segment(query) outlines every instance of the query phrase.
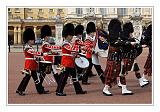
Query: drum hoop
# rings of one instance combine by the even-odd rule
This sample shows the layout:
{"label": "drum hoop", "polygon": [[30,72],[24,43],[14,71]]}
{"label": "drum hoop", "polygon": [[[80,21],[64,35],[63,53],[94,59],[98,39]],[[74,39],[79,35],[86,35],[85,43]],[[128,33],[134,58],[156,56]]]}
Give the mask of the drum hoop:
{"label": "drum hoop", "polygon": [[39,61],[42,63],[51,64],[53,62],[47,61]]}
{"label": "drum hoop", "polygon": [[79,57],[83,60],[84,60],[88,62],[88,66],[86,67],[83,67],[79,66],[76,60],[76,59],[80,59],[78,58],[76,58],[75,61],[76,66],[77,66],[84,69],[85,68],[87,68],[89,65],[89,63],[87,59],[83,57]]}

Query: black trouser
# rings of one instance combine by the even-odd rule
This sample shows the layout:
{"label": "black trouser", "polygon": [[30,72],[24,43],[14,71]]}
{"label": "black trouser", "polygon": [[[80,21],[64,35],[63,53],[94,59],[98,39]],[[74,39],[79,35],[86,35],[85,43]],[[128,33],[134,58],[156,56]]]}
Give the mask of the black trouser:
{"label": "black trouser", "polygon": [[92,63],[92,58],[87,58],[89,62],[89,66],[86,71],[86,72],[83,77],[82,80],[82,82],[88,82],[88,78],[90,73],[91,73],[92,69],[93,64],[95,68],[103,84],[105,82],[105,78],[103,74],[104,74],[104,73],[100,65],[96,65]]}
{"label": "black trouser", "polygon": [[[17,89],[19,91],[25,91],[26,88],[28,84],[31,77],[32,76],[33,79],[36,87],[36,89],[38,93],[42,93],[44,91],[44,87],[42,85],[38,80],[37,73],[36,71],[31,71],[31,75],[28,74],[25,74],[25,75]],[[38,84],[38,82],[39,82],[39,83]]]}
{"label": "black trouser", "polygon": [[58,81],[58,85],[56,91],[56,92],[61,93],[63,93],[64,88],[66,84],[67,80],[69,76],[70,75],[71,75],[73,83],[76,93],[82,92],[83,91],[79,82],[76,75],[76,71],[75,68],[66,67],[64,71],[61,73],[59,83]]}

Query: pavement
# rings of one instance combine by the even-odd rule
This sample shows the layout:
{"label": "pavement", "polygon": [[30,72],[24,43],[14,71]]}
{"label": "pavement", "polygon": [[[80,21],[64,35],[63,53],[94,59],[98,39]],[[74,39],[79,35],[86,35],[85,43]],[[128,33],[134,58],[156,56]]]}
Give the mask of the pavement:
{"label": "pavement", "polygon": [[[45,94],[41,95],[37,94],[33,81],[31,78],[27,87],[25,96],[20,96],[15,93],[16,90],[19,84],[23,77],[23,75],[19,71],[23,69],[24,63],[24,54],[18,50],[16,50],[20,48],[16,48],[14,52],[12,52],[8,53],[8,104],[12,105],[13,104],[45,104],[49,105],[60,104],[58,105],[67,104],[85,104],[83,105],[90,104],[102,104],[100,105],[107,104],[115,105],[118,104],[132,104],[136,105],[143,104],[152,104],[152,82],[153,82],[151,77],[148,77],[150,84],[143,88],[140,87],[134,73],[131,72],[126,76],[127,80],[128,89],[133,91],[135,95],[125,96],[121,95],[121,90],[119,87],[115,86],[111,89],[113,96],[103,96],[102,91],[104,86],[101,82],[98,76],[93,77],[89,78],[89,83],[90,81],[91,85],[82,85],[82,88],[87,91],[87,94],[81,95],[76,95],[72,84],[70,84],[70,80],[68,78],[68,82],[64,90],[67,95],[67,96],[60,97],[55,95],[55,91],[57,86],[54,82],[49,85],[44,82],[44,84],[45,88],[49,90],[51,94]],[[148,53],[148,49],[144,48],[143,52],[138,58],[138,62],[140,66],[141,71],[140,69],[141,75],[143,72],[143,67]],[[100,62],[103,69],[104,71],[106,64],[106,58],[100,58]],[[93,72],[96,73],[96,72],[93,66]]]}

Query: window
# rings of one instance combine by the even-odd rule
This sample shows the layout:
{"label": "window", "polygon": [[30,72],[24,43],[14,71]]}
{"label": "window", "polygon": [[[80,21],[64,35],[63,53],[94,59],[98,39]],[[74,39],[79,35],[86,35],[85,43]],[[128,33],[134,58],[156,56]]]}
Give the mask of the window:
{"label": "window", "polygon": [[42,13],[43,11],[43,9],[39,9],[39,13]]}
{"label": "window", "polygon": [[28,8],[28,12],[32,12],[32,9],[30,8]]}
{"label": "window", "polygon": [[19,8],[15,8],[15,13],[19,13],[20,11],[20,9]]}
{"label": "window", "polygon": [[141,8],[135,8],[134,12],[135,14],[135,16],[140,16],[141,14]]}
{"label": "window", "polygon": [[82,12],[83,14],[82,8],[76,8],[76,15],[78,16],[82,16]]}
{"label": "window", "polygon": [[8,8],[8,12],[11,12],[11,8]]}
{"label": "window", "polygon": [[63,9],[57,9],[57,14],[61,14],[63,11]]}
{"label": "window", "polygon": [[94,13],[94,8],[89,8],[89,13],[93,13],[92,12]]}
{"label": "window", "polygon": [[55,11],[53,9],[49,9],[49,13],[53,13]]}
{"label": "window", "polygon": [[127,9],[125,8],[118,8],[118,15],[122,16],[127,15]]}
{"label": "window", "polygon": [[106,8],[100,8],[100,13],[104,16],[108,15],[107,14],[107,12]]}

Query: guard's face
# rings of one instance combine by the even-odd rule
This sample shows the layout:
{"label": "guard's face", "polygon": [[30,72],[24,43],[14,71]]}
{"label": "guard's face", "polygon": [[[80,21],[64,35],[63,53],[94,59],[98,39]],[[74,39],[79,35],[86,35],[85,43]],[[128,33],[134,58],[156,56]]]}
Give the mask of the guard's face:
{"label": "guard's face", "polygon": [[30,40],[28,41],[29,45],[34,45],[35,41],[36,40]]}
{"label": "guard's face", "polygon": [[91,38],[92,37],[96,36],[96,32],[91,32],[93,33],[90,33]]}
{"label": "guard's face", "polygon": [[80,35],[76,36],[81,39],[82,38],[82,34]]}
{"label": "guard's face", "polygon": [[72,35],[68,35],[68,37],[67,37],[70,42],[73,38],[73,36]]}

